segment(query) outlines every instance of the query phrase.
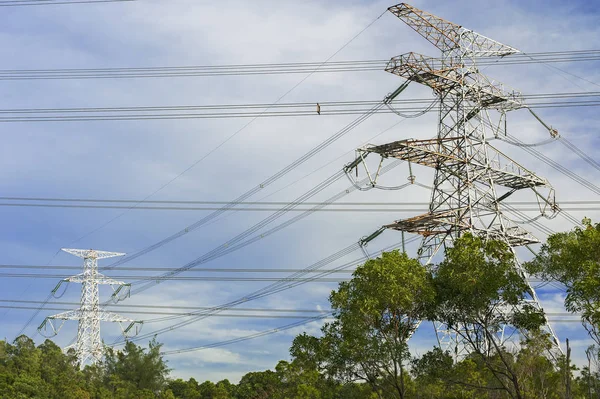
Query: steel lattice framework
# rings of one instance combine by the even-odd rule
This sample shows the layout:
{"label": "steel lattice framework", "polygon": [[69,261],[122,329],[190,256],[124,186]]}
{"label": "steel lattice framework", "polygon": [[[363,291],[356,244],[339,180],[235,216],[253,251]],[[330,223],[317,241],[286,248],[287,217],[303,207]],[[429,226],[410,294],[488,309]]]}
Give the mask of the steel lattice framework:
{"label": "steel lattice framework", "polygon": [[[87,363],[95,363],[101,359],[103,354],[103,345],[100,333],[100,321],[108,322],[130,323],[125,329],[121,326],[124,334],[128,333],[137,322],[133,320],[111,312],[106,311],[100,308],[99,293],[98,285],[110,285],[113,289],[113,300],[121,293],[121,297],[128,295],[130,285],[124,282],[111,279],[99,273],[97,260],[126,255],[122,253],[76,249],[61,249],[68,253],[84,259],[83,273],[62,280],[53,291],[53,295],[63,282],[80,283],[82,287],[81,292],[80,308],[47,317],[37,330],[41,331],[50,328],[53,335],[56,335],[66,320],[79,320],[76,344],[74,346],[77,357],[82,366]],[[58,327],[53,322],[57,320],[63,321]]]}
{"label": "steel lattice framework", "polygon": [[[407,139],[381,145],[370,145],[357,150],[357,160],[346,167],[347,172],[363,163],[372,182],[376,182],[378,173],[371,175],[365,161],[366,156],[373,153],[381,155],[379,170],[385,158],[396,158],[435,169],[433,189],[429,209],[426,214],[395,222],[383,227],[418,234],[424,237],[417,254],[424,265],[429,265],[436,254],[465,232],[470,232],[484,238],[505,241],[511,248],[540,242],[534,236],[503,213],[503,201],[517,191],[529,188],[537,198],[541,213],[547,217],[554,217],[559,209],[554,200],[554,191],[548,181],[525,168],[491,145],[488,139],[506,134],[506,112],[527,107],[520,93],[482,74],[477,67],[477,57],[503,57],[520,51],[404,3],[400,3],[387,9],[407,24],[441,51],[441,58],[433,58],[411,52],[391,59],[385,70],[406,80],[401,87],[383,101],[390,103],[411,81],[431,88],[440,104],[437,138],[430,140]],[[440,343],[448,344],[455,339],[444,326],[436,324],[436,332]],[[555,352],[560,352],[559,340],[547,324],[545,328],[552,338]],[[542,309],[532,286],[527,303]],[[527,282],[527,275],[519,263],[514,265]],[[556,130],[549,128],[551,135],[557,136]]]}

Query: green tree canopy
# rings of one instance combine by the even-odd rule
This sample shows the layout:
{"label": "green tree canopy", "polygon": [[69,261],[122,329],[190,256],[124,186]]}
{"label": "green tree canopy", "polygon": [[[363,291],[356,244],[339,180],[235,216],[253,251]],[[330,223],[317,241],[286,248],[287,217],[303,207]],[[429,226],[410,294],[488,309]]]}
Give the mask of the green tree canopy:
{"label": "green tree canopy", "polygon": [[380,392],[385,397],[405,398],[409,389],[409,378],[406,369],[409,357],[407,342],[425,313],[434,297],[430,275],[419,262],[398,251],[385,253],[379,258],[370,260],[355,270],[352,281],[341,283],[338,290],[333,292],[330,297],[331,306],[334,310],[334,321],[324,326],[320,349],[313,349],[308,341],[303,344],[310,351],[301,358],[305,362],[312,358],[320,361],[322,369],[326,369],[330,376],[343,382],[367,381],[376,392]]}
{"label": "green tree canopy", "polygon": [[600,345],[600,223],[593,224],[590,219],[583,219],[583,227],[577,227],[570,231],[550,235],[538,254],[533,261],[526,263],[529,273],[536,274],[549,281],[558,281],[566,287],[565,308],[571,312],[581,313],[583,325],[596,343]]}
{"label": "green tree canopy", "polygon": [[436,294],[436,302],[429,316],[431,320],[444,323],[466,346],[469,352],[476,355],[498,380],[489,389],[503,389],[513,397],[523,398],[521,383],[515,371],[515,363],[513,355],[507,352],[498,339],[498,333],[507,325],[524,332],[538,330],[545,322],[545,314],[529,305],[518,305],[530,295],[529,287],[516,266],[513,253],[505,243],[492,240],[485,241],[470,234],[466,234],[454,242],[453,246],[446,250],[445,258],[437,267],[434,279]]}

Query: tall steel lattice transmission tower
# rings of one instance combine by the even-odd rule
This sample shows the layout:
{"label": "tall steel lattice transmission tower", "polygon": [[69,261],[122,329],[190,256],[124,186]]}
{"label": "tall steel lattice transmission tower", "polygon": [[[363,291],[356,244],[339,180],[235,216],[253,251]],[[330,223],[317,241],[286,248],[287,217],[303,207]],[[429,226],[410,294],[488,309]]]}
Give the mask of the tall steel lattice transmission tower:
{"label": "tall steel lattice transmission tower", "polygon": [[[126,328],[121,327],[124,334],[128,333],[138,322],[114,313],[100,309],[99,285],[111,285],[114,291],[112,297],[114,299],[128,295],[130,285],[124,282],[111,279],[98,272],[98,260],[126,255],[122,253],[76,249],[61,249],[68,253],[84,259],[83,273],[62,280],[53,291],[54,295],[63,282],[80,283],[82,286],[81,293],[80,308],[47,317],[37,329],[41,332],[50,329],[51,335],[56,335],[66,320],[79,320],[77,339],[74,346],[77,357],[82,366],[87,363],[95,363],[101,359],[103,354],[103,345],[100,333],[100,322],[107,322],[130,323]],[[57,320],[62,321],[58,326],[54,324]]]}
{"label": "tall steel lattice transmission tower", "polygon": [[[387,9],[421,35],[441,51],[441,58],[433,58],[411,52],[391,59],[384,70],[406,79],[402,86],[383,101],[389,103],[412,81],[431,88],[439,104],[439,117],[437,137],[429,140],[407,139],[381,145],[370,145],[357,150],[357,159],[346,167],[347,172],[363,163],[372,183],[377,180],[377,173],[371,175],[364,159],[371,153],[380,154],[379,170],[384,159],[395,158],[435,169],[432,194],[428,213],[395,222],[383,227],[423,236],[418,253],[419,259],[428,266],[437,253],[467,231],[484,238],[504,241],[512,248],[540,242],[535,237],[504,214],[503,209],[510,210],[510,205],[503,202],[513,194],[530,188],[538,202],[541,214],[550,218],[555,216],[559,209],[554,200],[554,191],[548,181],[518,164],[489,143],[490,139],[506,135],[506,112],[527,107],[521,94],[486,76],[477,68],[477,60],[482,57],[501,57],[518,53],[518,50],[404,3],[400,3]],[[455,344],[456,338],[442,324],[436,324],[436,331],[440,344]],[[560,352],[559,340],[547,323],[545,329],[552,338],[554,350]],[[532,286],[527,302],[536,308],[542,309]],[[515,261],[515,266],[525,280],[528,276],[519,263]],[[559,134],[539,119],[553,137]]]}

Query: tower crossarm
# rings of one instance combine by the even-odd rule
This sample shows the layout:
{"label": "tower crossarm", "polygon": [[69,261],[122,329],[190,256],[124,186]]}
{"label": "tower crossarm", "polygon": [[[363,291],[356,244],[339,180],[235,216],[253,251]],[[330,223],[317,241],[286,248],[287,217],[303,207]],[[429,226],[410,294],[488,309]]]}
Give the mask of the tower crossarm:
{"label": "tower crossarm", "polygon": [[90,280],[90,277],[84,273],[82,273],[77,275],[69,277],[64,280],[65,281],[73,283],[81,283],[93,281],[95,284],[104,285],[127,285],[127,283],[125,282],[112,279],[99,273],[96,274],[93,278],[93,280]]}
{"label": "tower crossarm", "polygon": [[[491,175],[497,184],[517,190],[527,188],[550,185],[547,180],[537,176],[488,144],[488,154],[475,153],[471,158],[460,158],[457,154],[456,148],[460,146],[466,140],[461,137],[447,137],[449,138],[420,140],[412,139],[396,141],[391,143],[364,148],[362,151],[370,153],[377,153],[386,158],[396,158],[436,169],[442,167],[446,169],[462,165],[468,165],[475,173],[474,177]],[[478,159],[484,155],[488,159]]]}
{"label": "tower crossarm", "polygon": [[133,322],[134,320],[115,313],[106,311],[100,311],[98,315],[100,321],[111,322]]}
{"label": "tower crossarm", "polygon": [[48,319],[69,320],[79,320],[84,317],[90,317],[92,312],[94,313],[93,317],[97,320],[101,321],[110,322],[133,322],[134,320],[120,315],[115,313],[101,310],[86,309],[78,308],[78,309],[67,311],[57,314],[48,317]]}
{"label": "tower crossarm", "polygon": [[519,51],[512,47],[503,44],[470,30],[405,3],[400,3],[387,9],[435,46],[444,52],[447,52],[456,49],[466,56],[474,57],[501,56],[518,53]]}
{"label": "tower crossarm", "polygon": [[90,249],[89,250],[79,249],[62,248],[62,252],[63,251],[78,257],[83,258],[103,259],[107,258],[123,256],[126,254],[124,253],[112,252],[106,251],[102,251]]}
{"label": "tower crossarm", "polygon": [[449,94],[459,94],[472,103],[472,109],[476,110],[489,108],[507,111],[522,108],[524,104],[521,92],[506,87],[503,83],[491,80],[473,67],[467,69],[459,60],[449,59],[443,62],[439,59],[422,55],[414,52],[411,52],[391,58],[384,70],[390,73],[400,76],[408,80],[417,82],[429,87],[440,96]]}
{"label": "tower crossarm", "polygon": [[80,320],[82,316],[83,312],[79,309],[75,309],[50,316],[46,317],[49,319],[68,320]]}
{"label": "tower crossarm", "polygon": [[396,221],[383,227],[390,229],[412,233],[427,237],[438,235],[449,235],[452,233],[457,233],[469,231],[483,238],[504,241],[511,246],[521,246],[539,243],[538,239],[530,233],[503,215],[492,215],[501,220],[492,227],[474,225],[469,217],[468,207],[463,207],[447,210],[443,210],[431,212],[410,218]]}
{"label": "tower crossarm", "polygon": [[384,226],[385,228],[407,232],[421,235],[425,237],[441,234],[448,234],[453,230],[465,231],[470,229],[471,225],[466,216],[466,208],[455,209],[431,212],[410,218],[396,221],[394,223]]}

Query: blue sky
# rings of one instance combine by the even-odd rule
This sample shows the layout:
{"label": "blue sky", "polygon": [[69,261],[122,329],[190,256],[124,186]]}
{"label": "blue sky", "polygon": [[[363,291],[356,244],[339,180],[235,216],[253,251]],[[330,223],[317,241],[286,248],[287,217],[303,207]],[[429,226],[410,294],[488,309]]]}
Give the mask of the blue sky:
{"label": "blue sky", "polygon": [[[379,1],[304,1],[223,1],[219,2],[140,0],[130,3],[0,8],[0,45],[4,52],[2,69],[130,67],[324,61],[392,4]],[[4,142],[0,149],[0,186],[5,196],[142,199],[164,185],[249,121],[235,119],[204,120],[1,124]],[[121,213],[117,210],[21,208],[1,207],[0,263],[78,265],[79,259],[57,252],[60,247],[80,247],[134,253],[202,218],[209,212],[130,211],[92,234],[87,234]],[[300,75],[268,75],[248,77],[26,81],[2,81],[1,108],[100,107],[257,103],[273,102],[304,78]],[[260,119],[152,198],[175,200],[230,200],[247,191],[353,120],[354,116]],[[526,52],[561,51],[599,48],[598,10],[586,2],[486,2],[462,0],[457,2],[423,1],[412,4]],[[303,268],[349,245],[385,224],[411,214],[357,213],[317,213],[257,243],[209,263],[210,267]],[[168,357],[174,376],[237,380],[245,372],[274,367],[278,359],[285,359],[293,336],[304,330],[317,334],[320,324],[315,322],[304,327],[235,345]],[[291,201],[353,159],[352,150],[400,120],[395,115],[378,114],[252,199],[262,198],[336,159],[345,156],[267,199]],[[179,267],[207,252],[266,217],[267,213],[235,213],[131,262],[128,266]],[[381,99],[400,84],[400,79],[383,71],[313,75],[284,98],[288,102]],[[436,56],[436,49],[391,14],[386,14],[336,56],[335,60],[385,59],[410,51]],[[213,306],[238,298],[268,283],[228,282],[168,282],[131,298],[128,303],[186,306]],[[246,319],[215,317],[158,337],[168,350],[208,344],[287,324],[293,320]],[[487,68],[486,73],[527,94],[596,91],[597,87],[537,64]],[[598,117],[594,107],[540,110],[539,115],[592,157],[599,146],[597,135]],[[312,283],[245,305],[249,307],[315,309],[328,308],[327,297],[334,284]],[[594,195],[517,148],[501,146],[512,158],[553,182],[558,201],[594,199]],[[57,281],[43,279],[3,279],[0,283],[4,298],[44,300]],[[410,137],[425,138],[435,135],[436,115],[406,121],[375,139],[376,144]],[[429,191],[415,187],[399,192],[372,191],[351,193],[344,201],[428,201]],[[523,109],[508,115],[512,134],[528,142],[545,139],[548,133]],[[543,153],[596,183],[600,175],[557,143],[539,148]],[[561,339],[571,338],[576,360],[585,358],[583,351],[590,343],[581,327],[574,323],[554,325]],[[12,340],[32,313],[0,310],[0,335]],[[600,83],[597,63],[560,64],[561,69]],[[414,351],[421,353],[432,345],[431,331],[424,325],[413,340]],[[548,309],[560,311],[562,301],[559,292],[541,291],[541,300]],[[372,252],[400,240],[399,233],[388,231],[369,246]],[[76,322],[67,322],[55,340],[60,344],[69,343],[76,331]],[[347,188],[348,182],[342,179],[314,198],[323,200]],[[408,171],[402,166],[384,179],[391,185],[404,184]],[[430,96],[427,89],[410,86],[403,98]],[[571,228],[559,217],[543,223],[556,231]],[[111,343],[119,332],[115,326],[103,325],[103,338]],[[432,172],[416,168],[418,181],[429,185]],[[79,287],[72,285],[61,300],[77,300]],[[26,331],[30,335],[50,311],[43,311]],[[335,265],[360,257],[357,251]],[[147,323],[144,332],[160,327]],[[533,228],[540,240],[545,235]]]}

